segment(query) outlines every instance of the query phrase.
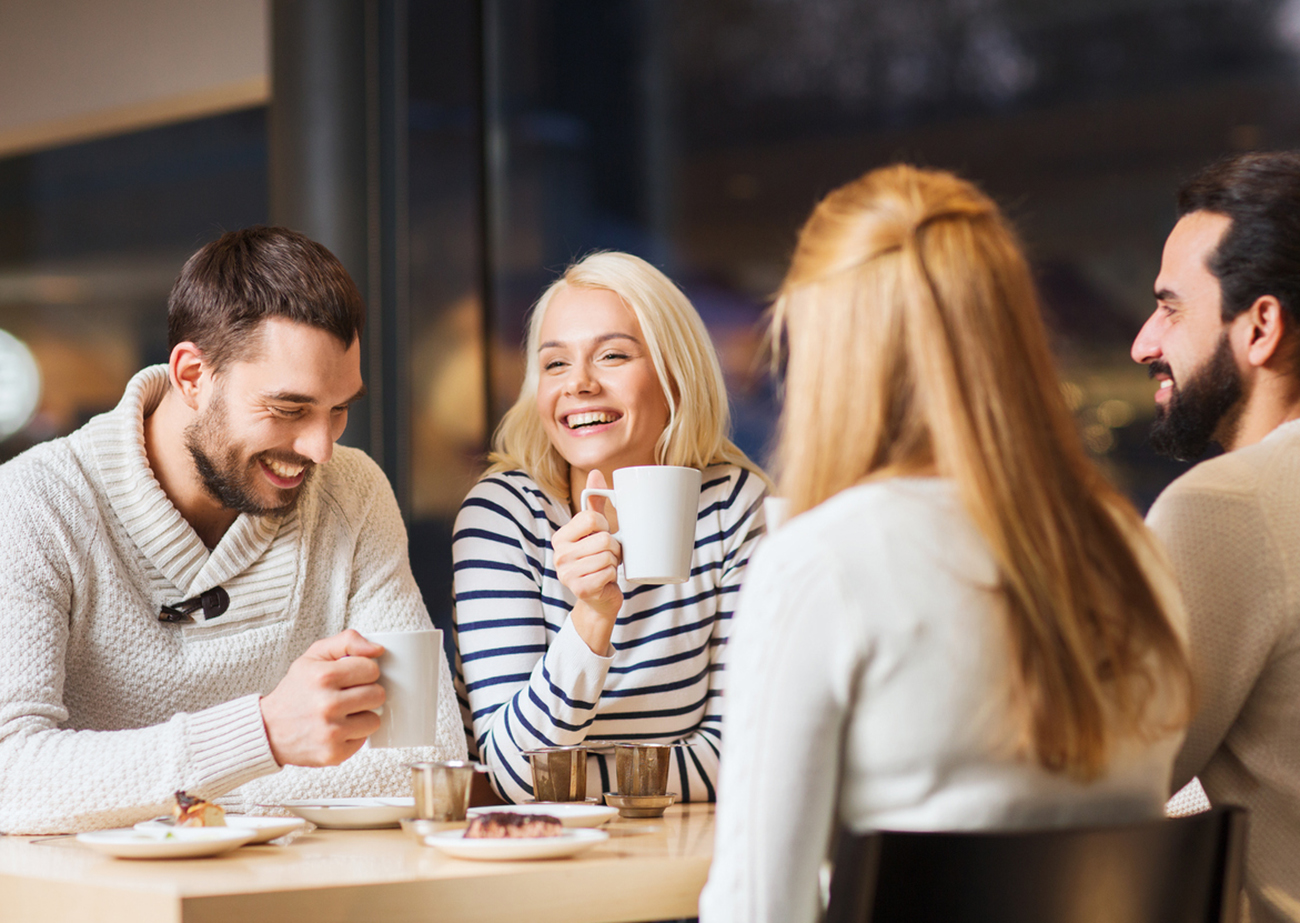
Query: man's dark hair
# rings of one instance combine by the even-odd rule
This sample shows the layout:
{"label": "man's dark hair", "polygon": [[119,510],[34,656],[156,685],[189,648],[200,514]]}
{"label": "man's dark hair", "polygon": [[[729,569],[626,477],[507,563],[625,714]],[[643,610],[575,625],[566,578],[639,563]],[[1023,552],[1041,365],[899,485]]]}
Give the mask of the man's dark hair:
{"label": "man's dark hair", "polygon": [[1271,294],[1278,299],[1292,324],[1300,320],[1300,151],[1240,154],[1211,165],[1185,184],[1178,196],[1179,217],[1201,210],[1226,216],[1232,221],[1206,266],[1219,281],[1222,293],[1221,312],[1225,323],[1247,309],[1260,297]]}
{"label": "man's dark hair", "polygon": [[265,319],[277,317],[323,329],[349,348],[363,329],[366,309],[363,298],[345,268],[327,248],[287,228],[258,226],[228,233],[201,248],[186,262],[171,292],[168,304],[169,349],[186,340],[196,344],[213,367],[219,369],[231,360],[242,358],[249,352],[249,339]]}

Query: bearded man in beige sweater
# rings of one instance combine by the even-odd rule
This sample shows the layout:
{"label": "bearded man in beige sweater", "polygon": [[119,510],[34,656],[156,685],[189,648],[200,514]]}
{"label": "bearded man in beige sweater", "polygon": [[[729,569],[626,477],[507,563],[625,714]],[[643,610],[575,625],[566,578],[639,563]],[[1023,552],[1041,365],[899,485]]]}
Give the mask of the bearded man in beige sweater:
{"label": "bearded man in beige sweater", "polygon": [[1160,382],[1151,443],[1158,451],[1185,460],[1199,459],[1213,441],[1225,454],[1200,464],[1171,484],[1152,506],[1147,522],[1167,545],[1188,605],[1199,705],[1174,770],[1174,790],[1198,775],[1211,803],[1243,805],[1252,811],[1246,886],[1253,923],[1300,919],[1300,153],[1245,154],[1213,165],[1189,182],[1179,193],[1179,219],[1167,241],[1155,290],[1157,308],[1135,340],[1131,354]]}
{"label": "bearded man in beige sweater", "polygon": [[436,747],[357,752],[379,723],[378,646],[365,641],[364,631],[427,629],[430,620],[410,572],[405,532],[391,489],[377,466],[361,452],[334,445],[346,426],[348,407],[364,393],[359,358],[365,303],[343,267],[324,247],[283,228],[254,228],[226,234],[188,260],[169,298],[169,362],[135,375],[120,404],[68,437],[39,445],[0,467],[0,694],[0,830],[12,833],[62,832],[125,825],[163,812],[177,788],[246,812],[291,798],[410,794],[407,764],[414,758],[461,758],[466,744],[444,661]]}

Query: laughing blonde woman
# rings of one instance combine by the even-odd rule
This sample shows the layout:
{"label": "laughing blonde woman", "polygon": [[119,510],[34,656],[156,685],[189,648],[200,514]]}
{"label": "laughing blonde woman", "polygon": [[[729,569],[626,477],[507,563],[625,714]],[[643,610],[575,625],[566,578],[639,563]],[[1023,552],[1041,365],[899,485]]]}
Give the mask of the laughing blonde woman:
{"label": "laughing blonde woman", "polygon": [[[721,692],[732,613],[752,547],[762,532],[766,476],[728,439],[729,411],[720,367],[703,322],[682,292],[655,267],[627,253],[596,253],[573,265],[542,295],[529,317],[525,385],[494,436],[492,465],[461,506],[453,538],[457,680],[472,747],[490,767],[496,791],[511,802],[534,796],[526,751],[544,746],[584,744],[606,749],[613,741],[676,742],[668,786],[685,801],[714,801],[720,739]],[[602,508],[579,512],[577,501],[584,487],[605,487],[619,467],[658,464],[700,468],[702,475],[691,577],[683,584],[633,586],[620,578],[621,551]],[[609,753],[596,753],[588,763],[588,793],[613,791]]]}
{"label": "laughing blonde woman", "polygon": [[925,830],[1053,826],[1159,817],[1189,706],[1190,684],[1184,648],[1185,617],[1170,575],[1138,515],[1102,478],[1085,456],[1052,366],[1029,270],[1011,230],[988,197],[950,174],[897,166],[874,171],[827,196],[805,225],[777,304],[775,330],[788,344],[787,390],[778,452],[779,486],[797,516],[763,544],[741,597],[733,636],[715,857],[701,905],[702,920],[797,923],[818,918],[818,872],[834,828]]}

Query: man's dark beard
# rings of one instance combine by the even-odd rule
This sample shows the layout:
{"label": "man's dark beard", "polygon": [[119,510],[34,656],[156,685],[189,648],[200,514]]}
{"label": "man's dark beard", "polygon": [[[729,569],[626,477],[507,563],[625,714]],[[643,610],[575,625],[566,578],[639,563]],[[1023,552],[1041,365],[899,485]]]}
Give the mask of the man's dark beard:
{"label": "man's dark beard", "polygon": [[[287,501],[278,507],[268,507],[258,502],[249,483],[252,477],[249,466],[241,461],[239,447],[230,446],[226,430],[224,400],[218,393],[206,412],[186,428],[184,434],[185,443],[206,491],[224,507],[238,513],[260,516],[286,514],[295,508],[314,466],[309,460],[296,457],[275,457],[289,464],[305,466],[303,481],[291,493],[286,491]],[[215,453],[223,461],[219,465],[211,453]]]}
{"label": "man's dark beard", "polygon": [[[1241,378],[1225,333],[1210,359],[1199,369],[1187,376],[1185,381],[1174,385],[1169,402],[1162,407],[1158,406],[1150,437],[1151,445],[1157,453],[1182,461],[1195,461],[1204,455],[1225,418],[1231,424],[1242,395]],[[1156,361],[1149,364],[1149,374],[1153,377],[1158,373],[1171,374],[1169,365]]]}

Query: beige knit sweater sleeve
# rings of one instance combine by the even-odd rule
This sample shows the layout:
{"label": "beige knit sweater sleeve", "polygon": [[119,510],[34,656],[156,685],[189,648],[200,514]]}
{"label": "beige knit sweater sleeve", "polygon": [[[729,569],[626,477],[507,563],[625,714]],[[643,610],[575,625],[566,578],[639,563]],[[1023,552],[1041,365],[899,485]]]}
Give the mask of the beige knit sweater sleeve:
{"label": "beige knit sweater sleeve", "polygon": [[1173,772],[1172,791],[1176,791],[1205,769],[1239,718],[1284,631],[1285,587],[1283,563],[1262,497],[1252,491],[1228,489],[1199,477],[1185,477],[1166,490],[1152,507],[1147,522],[1167,548],[1186,600],[1190,618],[1190,644],[1198,705]]}
{"label": "beige knit sweater sleeve", "polygon": [[77,456],[60,440],[0,467],[0,782],[0,832],[53,833],[127,825],[165,811],[177,788],[251,812],[289,798],[410,794],[408,763],[413,759],[463,757],[465,741],[446,663],[441,671],[439,744],[424,750],[363,751],[336,768],[280,770],[272,758],[257,700],[279,682],[291,661],[313,641],[345,628],[400,629],[429,627],[428,615],[409,569],[405,532],[395,501],[378,467],[359,453],[340,450],[329,472],[320,472],[321,513],[289,552],[302,565],[289,570],[285,617],[264,630],[224,629],[199,643],[178,643],[177,634],[157,623],[155,599],[176,597],[152,575]]}
{"label": "beige knit sweater sleeve", "polygon": [[[221,802],[229,808],[250,813],[284,813],[271,807],[285,800],[328,797],[409,796],[412,790],[409,765],[416,760],[465,759],[467,744],[445,654],[440,666],[437,745],[431,748],[363,749],[336,768],[285,767],[281,772],[248,782]],[[354,525],[357,538],[352,557],[353,582],[349,594],[346,626],[360,630],[417,630],[431,627],[430,619],[410,568],[407,535],[395,498],[375,464],[363,457],[354,476],[357,481],[370,481],[369,499]],[[354,497],[339,497],[339,515],[354,515],[349,508]]]}
{"label": "beige knit sweater sleeve", "polygon": [[1300,719],[1300,493],[1300,420],[1282,424],[1261,442],[1202,463],[1170,485],[1153,506],[1147,520],[1169,549],[1190,614],[1192,661],[1199,703],[1175,766],[1174,788],[1196,775],[1212,804],[1244,806],[1251,812],[1245,883],[1254,923],[1296,919],[1295,908],[1300,906]]}
{"label": "beige knit sweater sleeve", "polygon": [[[52,833],[121,825],[164,811],[178,787],[211,798],[277,768],[268,747],[256,695],[246,695],[171,716],[170,720],[150,726],[124,720],[121,730],[108,732],[71,729],[64,697],[70,666],[74,609],[86,596],[101,598],[102,609],[112,612],[113,586],[95,562],[104,549],[70,524],[95,521],[96,514],[83,491],[50,489],[61,473],[59,467],[10,464],[0,470],[0,495],[7,498],[0,519],[0,831],[15,833]],[[119,618],[109,617],[91,640],[109,658],[129,660],[140,653],[131,642],[122,642]],[[135,663],[136,672],[155,671],[161,683],[172,665]]]}

